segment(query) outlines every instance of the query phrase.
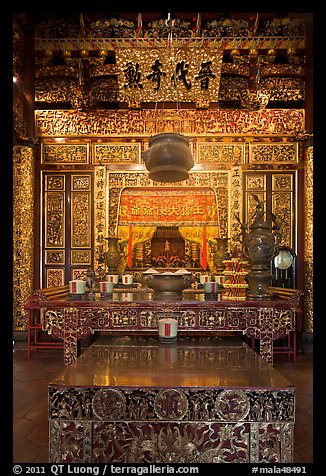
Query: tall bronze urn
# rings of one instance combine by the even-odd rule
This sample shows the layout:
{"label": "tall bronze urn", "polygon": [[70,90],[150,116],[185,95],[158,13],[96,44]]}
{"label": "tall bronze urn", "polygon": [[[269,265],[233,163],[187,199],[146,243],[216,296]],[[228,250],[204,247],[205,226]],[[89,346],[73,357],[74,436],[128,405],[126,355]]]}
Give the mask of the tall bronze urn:
{"label": "tall bronze urn", "polygon": [[106,252],[104,254],[104,259],[107,266],[107,270],[109,274],[112,273],[116,273],[118,272],[118,268],[122,257],[122,251],[120,247],[119,238],[117,237],[109,237],[105,239],[108,241],[108,248]]}
{"label": "tall bronze urn", "polygon": [[244,255],[248,258],[250,270],[248,274],[247,279],[249,286],[247,293],[248,298],[271,298],[272,294],[269,290],[269,286],[273,275],[270,271],[270,263],[273,258],[278,252],[277,237],[273,234],[271,225],[264,220],[264,212],[262,202],[258,201],[254,221],[249,228],[249,233],[244,234],[243,243],[243,249]]}

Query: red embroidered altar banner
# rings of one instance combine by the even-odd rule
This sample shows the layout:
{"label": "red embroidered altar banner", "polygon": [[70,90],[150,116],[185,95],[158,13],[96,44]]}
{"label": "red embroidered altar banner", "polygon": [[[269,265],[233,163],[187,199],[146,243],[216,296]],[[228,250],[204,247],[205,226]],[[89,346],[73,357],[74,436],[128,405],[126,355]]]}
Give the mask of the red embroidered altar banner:
{"label": "red embroidered altar banner", "polygon": [[217,201],[215,191],[209,187],[185,187],[181,189],[156,188],[151,189],[147,188],[134,188],[130,187],[123,190],[120,198],[119,215],[119,225],[133,225],[140,224],[157,225],[163,223],[167,225],[177,226],[181,224],[212,225],[218,225],[218,218]]}

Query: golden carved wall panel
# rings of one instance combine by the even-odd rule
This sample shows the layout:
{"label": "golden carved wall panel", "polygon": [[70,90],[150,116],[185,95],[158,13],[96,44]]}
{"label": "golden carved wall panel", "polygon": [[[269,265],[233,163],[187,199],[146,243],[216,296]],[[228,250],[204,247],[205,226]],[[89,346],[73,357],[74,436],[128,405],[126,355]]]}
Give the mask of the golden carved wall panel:
{"label": "golden carved wall panel", "polygon": [[72,144],[59,144],[41,143],[41,160],[43,164],[58,164],[62,163],[77,164],[85,164],[89,163],[89,144],[84,144],[79,141],[75,141],[78,143]]}
{"label": "golden carved wall panel", "polygon": [[45,246],[48,248],[65,248],[65,192],[52,192],[48,191],[45,195]]}
{"label": "golden carved wall panel", "polygon": [[41,282],[43,286],[47,286],[49,282],[67,282],[71,278],[72,267],[87,266],[92,266],[92,254],[93,244],[92,240],[93,226],[93,205],[92,186],[93,176],[89,173],[64,172],[60,174],[44,171],[43,176],[44,188],[42,201],[43,211],[41,211],[43,235],[42,239],[44,256],[42,263]]}
{"label": "golden carved wall panel", "polygon": [[71,279],[73,280],[80,279],[85,279],[86,274],[87,272],[87,268],[80,268],[76,269],[72,269],[71,275]]}
{"label": "golden carved wall panel", "polygon": [[35,199],[34,180],[34,170],[35,168],[33,150],[29,147],[23,146],[15,146],[13,149],[13,330],[27,330],[27,312],[23,308],[28,296],[32,294],[34,283],[34,206]]}
{"label": "golden carved wall panel", "polygon": [[72,175],[71,179],[72,181],[71,189],[74,191],[91,191],[91,175]]}
{"label": "golden carved wall panel", "polygon": [[237,217],[241,219],[243,215],[243,188],[242,183],[243,179],[242,172],[242,168],[239,166],[233,166],[230,171],[230,182],[229,187],[230,191],[229,196],[230,196],[229,207],[230,220],[229,233],[225,235],[220,236],[225,238],[228,237],[230,238],[230,248],[237,244],[240,245],[241,226],[239,222],[236,218]]}
{"label": "golden carved wall panel", "polygon": [[64,268],[47,268],[46,271],[46,287],[55,286],[60,286],[65,284],[64,279]]}
{"label": "golden carved wall panel", "polygon": [[[155,110],[129,110],[107,111],[101,110],[84,112],[73,110],[35,110],[35,116],[36,136],[41,137],[48,137],[97,136],[102,137],[116,135],[122,136],[149,135],[157,132],[157,114]],[[304,110],[300,109],[279,109],[254,111],[240,110],[183,110],[179,111],[179,121],[175,121],[179,127],[181,119],[182,130],[178,132],[196,136],[208,134],[243,134],[250,135],[259,134],[282,135],[291,135],[301,132],[305,129]],[[160,114],[162,122],[172,114],[175,115],[176,111],[162,110]]]}
{"label": "golden carved wall panel", "polygon": [[91,248],[91,196],[90,192],[71,192],[71,244],[72,248]]}
{"label": "golden carved wall panel", "polygon": [[[42,143],[42,164],[53,171],[46,176],[45,187],[47,217],[51,208],[52,222],[46,222],[46,251],[44,262],[48,267],[62,264],[62,252],[67,245],[63,243],[62,237],[71,235],[71,243],[74,247],[67,256],[74,269],[70,269],[71,276],[78,276],[91,265],[99,272],[105,271],[101,258],[106,246],[106,236],[117,233],[117,223],[119,196],[124,187],[163,187],[167,184],[150,181],[142,163],[141,152],[147,147],[149,136],[162,132],[178,132],[188,136],[198,170],[191,171],[188,181],[172,184],[173,187],[212,187],[216,192],[219,216],[220,237],[230,237],[230,247],[238,241],[240,226],[235,214],[247,222],[254,212],[256,203],[252,195],[256,195],[268,204],[268,210],[273,212],[282,223],[282,243],[294,248],[296,235],[296,171],[301,165],[299,145],[293,138],[305,129],[304,109],[277,109],[254,111],[224,109],[214,110],[142,110],[92,110],[85,112],[73,110],[59,110],[35,111],[36,132]],[[64,147],[78,147],[80,144],[87,152],[87,162],[62,161]],[[63,195],[67,199],[68,193],[77,212],[77,216],[71,215],[70,207],[71,230],[65,230],[63,217],[65,213]],[[74,171],[67,191],[65,181],[69,169]],[[57,172],[63,165],[67,165],[65,172],[61,174]],[[83,173],[77,174],[83,165],[86,166]],[[61,138],[63,142],[57,145],[56,138]],[[305,266],[310,269],[311,258]],[[93,203],[93,212],[89,207]]]}
{"label": "golden carved wall panel", "polygon": [[289,163],[294,164],[298,162],[298,143],[274,144],[268,144],[250,143],[249,146],[249,163],[255,164],[262,163],[287,164]]}
{"label": "golden carved wall panel", "polygon": [[105,249],[105,239],[108,235],[109,225],[108,227],[107,200],[111,199],[107,196],[107,176],[106,167],[102,166],[95,166],[94,169],[94,242],[93,249],[94,247],[94,269],[98,271],[100,275],[105,275],[105,266],[101,260],[101,258]]}
{"label": "golden carved wall panel", "polygon": [[273,174],[272,179],[272,211],[276,216],[281,226],[280,230],[281,236],[281,240],[280,244],[286,246],[293,247],[294,240],[293,233],[294,199],[294,186],[293,181],[294,179],[293,174]]}
{"label": "golden carved wall panel", "polygon": [[64,78],[51,78],[38,78],[35,82],[35,101],[47,103],[58,103],[62,102],[69,103],[71,99],[73,93],[77,90],[78,86],[78,81],[74,79]]}
{"label": "golden carved wall panel", "polygon": [[71,265],[91,265],[91,250],[72,250],[71,253]]}
{"label": "golden carved wall panel", "polygon": [[132,142],[126,143],[108,143],[94,144],[94,163],[98,164],[115,163],[139,163],[141,158],[141,144]]}
{"label": "golden carved wall panel", "polygon": [[71,203],[71,248],[91,248],[91,207],[92,209],[91,200],[91,175],[82,174],[84,175],[71,175],[71,195],[70,199]]}
{"label": "golden carved wall panel", "polygon": [[306,167],[305,172],[305,220],[304,226],[305,232],[304,262],[305,266],[305,279],[304,310],[305,320],[304,327],[306,332],[313,333],[313,236],[314,238],[313,231],[313,146],[308,146],[305,152],[305,163]]}
{"label": "golden carved wall panel", "polygon": [[258,192],[264,191],[266,188],[266,179],[265,175],[261,174],[257,175],[253,174],[246,176],[246,189],[247,191]]}
{"label": "golden carved wall panel", "polygon": [[199,142],[197,145],[197,163],[205,162],[224,163],[244,163],[245,156],[244,151],[244,144],[227,144],[211,142]]}
{"label": "golden carved wall panel", "polygon": [[278,175],[273,175],[272,180],[272,190],[275,192],[280,192],[293,191],[293,175],[291,174],[276,174]]}
{"label": "golden carved wall panel", "polygon": [[285,246],[293,247],[293,222],[292,218],[293,204],[293,192],[278,192],[273,194],[272,211],[276,215],[277,219],[281,225],[280,231],[281,235],[280,245]]}
{"label": "golden carved wall panel", "polygon": [[[251,221],[254,215],[256,208],[257,203],[253,195],[256,195],[261,201],[266,202],[266,175],[262,174],[263,173],[258,174],[254,174],[246,175],[246,183],[245,188],[246,192],[246,196],[245,213],[246,211],[245,220],[246,224]],[[266,207],[264,216],[266,217]]]}
{"label": "golden carved wall panel", "polygon": [[[70,205],[70,244],[71,252],[70,261],[71,267],[78,266],[91,266],[92,262],[92,250],[93,246],[92,237],[92,224],[93,208],[92,185],[92,174],[70,174],[70,197],[66,196]],[[72,267],[69,276],[77,270]]]}
{"label": "golden carved wall panel", "polygon": [[64,250],[46,250],[45,253],[45,264],[65,264],[65,254]]}
{"label": "golden carved wall panel", "polygon": [[64,175],[60,175],[52,174],[46,176],[45,185],[45,189],[46,191],[50,191],[65,190],[65,179]]}
{"label": "golden carved wall panel", "polygon": [[54,283],[64,284],[64,265],[66,265],[65,247],[67,243],[66,228],[65,224],[66,218],[66,178],[64,174],[50,173],[45,173],[43,176],[44,189],[42,195],[42,208],[41,215],[42,219],[41,228],[43,230],[42,243],[42,263],[41,270],[44,266],[44,277],[42,270],[41,275],[41,286],[48,286]]}
{"label": "golden carved wall panel", "polygon": [[254,195],[264,202],[265,206],[265,220],[271,220],[270,212],[274,213],[278,222],[281,226],[280,230],[281,236],[280,244],[291,248],[295,248],[295,241],[296,219],[294,211],[295,209],[295,172],[282,173],[266,172],[253,173],[246,174],[245,190],[246,198],[246,214],[245,219],[246,223],[251,222],[256,210],[256,202]]}

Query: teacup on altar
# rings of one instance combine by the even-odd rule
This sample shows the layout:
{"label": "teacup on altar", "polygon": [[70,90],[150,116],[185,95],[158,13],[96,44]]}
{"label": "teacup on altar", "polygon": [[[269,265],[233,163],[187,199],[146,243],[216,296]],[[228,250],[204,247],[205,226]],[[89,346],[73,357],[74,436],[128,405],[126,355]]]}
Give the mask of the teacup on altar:
{"label": "teacup on altar", "polygon": [[69,290],[70,294],[84,294],[86,290],[86,281],[82,280],[73,280],[69,281]]}
{"label": "teacup on altar", "polygon": [[211,282],[211,276],[209,275],[200,275],[200,284],[203,284],[207,282]]}
{"label": "teacup on altar", "polygon": [[130,285],[133,284],[133,275],[131,274],[126,274],[122,275],[122,284],[126,285]]}
{"label": "teacup on altar", "polygon": [[215,282],[208,282],[204,283],[204,293],[216,294],[218,291],[219,285],[218,283],[214,281]]}
{"label": "teacup on altar", "polygon": [[115,275],[111,274],[110,275],[106,275],[106,281],[116,284],[120,283],[119,282],[119,275]]}
{"label": "teacup on altar", "polygon": [[113,291],[114,287],[114,283],[109,281],[101,281],[99,284],[100,289],[100,293],[103,294],[111,294]]}
{"label": "teacup on altar", "polygon": [[223,284],[226,280],[226,276],[222,275],[215,275],[215,282],[221,285],[223,285]]}

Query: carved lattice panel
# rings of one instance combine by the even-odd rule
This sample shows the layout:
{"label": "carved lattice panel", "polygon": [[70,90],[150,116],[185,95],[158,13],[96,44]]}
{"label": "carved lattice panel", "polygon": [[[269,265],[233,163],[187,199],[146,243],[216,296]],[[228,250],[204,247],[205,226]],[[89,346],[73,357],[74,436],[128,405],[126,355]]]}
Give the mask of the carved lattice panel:
{"label": "carved lattice panel", "polygon": [[298,143],[286,143],[276,144],[268,143],[264,144],[260,143],[249,144],[249,163],[254,164],[262,163],[265,164],[296,164],[298,161]]}
{"label": "carved lattice panel", "polygon": [[92,240],[93,232],[92,228],[93,212],[92,182],[93,182],[92,174],[65,172],[61,174],[48,172],[44,172],[43,181],[44,186],[42,203],[43,205],[41,229],[43,230],[42,241],[43,245],[42,260],[42,271],[41,280],[42,286],[56,286],[67,284],[68,280],[76,276],[83,276],[88,267],[92,267],[92,253],[93,245]]}
{"label": "carved lattice panel", "polygon": [[65,284],[64,281],[64,268],[47,268],[46,273],[46,287],[50,287],[54,286],[57,287]]}
{"label": "carved lattice panel", "polygon": [[141,143],[128,142],[128,143],[113,142],[109,143],[94,144],[94,163],[98,164],[113,163],[139,163],[141,156]]}
{"label": "carved lattice panel", "polygon": [[66,144],[50,143],[41,143],[41,159],[43,164],[85,164],[89,163],[89,143],[83,143],[82,139],[77,141],[79,142]]}
{"label": "carved lattice panel", "polygon": [[272,207],[272,211],[276,216],[281,226],[280,230],[282,238],[280,244],[283,246],[287,246],[292,247],[293,239],[293,220],[294,208],[293,210],[294,202],[294,197],[293,174],[273,174],[272,179],[272,191],[273,195]]}
{"label": "carved lattice panel", "polygon": [[296,171],[282,172],[267,172],[254,172],[245,174],[245,200],[244,204],[245,206],[244,217],[246,223],[251,223],[255,213],[257,203],[255,199],[255,196],[264,203],[264,218],[267,222],[271,220],[271,212],[275,215],[277,222],[281,225],[280,232],[281,234],[280,245],[295,249],[295,243],[296,217],[295,210],[295,193]]}
{"label": "carved lattice panel", "polygon": [[203,142],[199,142],[197,145],[197,162],[202,163],[202,162],[217,163],[244,163],[244,144],[230,144]]}
{"label": "carved lattice panel", "polygon": [[46,236],[45,243],[47,247],[53,247],[64,248],[65,244],[65,224],[64,220],[65,210],[65,199],[64,192],[50,192],[46,194],[45,204],[46,218]]}
{"label": "carved lattice panel", "polygon": [[[246,191],[245,198],[246,196],[245,207],[245,219],[246,223],[251,220],[254,215],[256,208],[257,203],[254,196],[257,196],[261,201],[266,202],[266,175],[261,173],[262,174],[252,174],[246,176]],[[266,217],[266,208],[265,210],[265,219]]]}

